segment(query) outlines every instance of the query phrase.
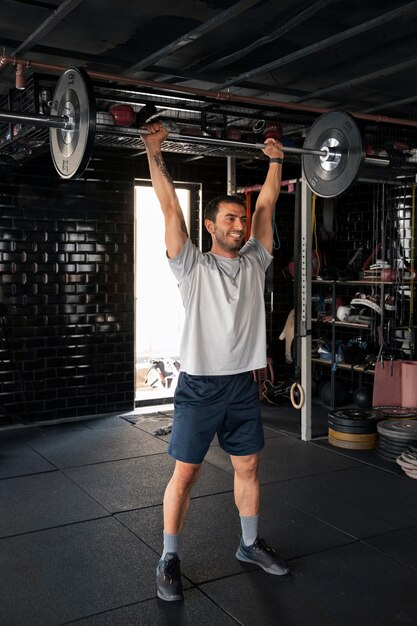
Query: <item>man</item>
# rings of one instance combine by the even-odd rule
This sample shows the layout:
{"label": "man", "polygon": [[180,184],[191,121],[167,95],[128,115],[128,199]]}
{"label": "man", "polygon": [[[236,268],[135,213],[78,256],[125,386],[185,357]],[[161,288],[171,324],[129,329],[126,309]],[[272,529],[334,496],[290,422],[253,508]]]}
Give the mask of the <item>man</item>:
{"label": "man", "polygon": [[186,318],[180,352],[181,369],[175,395],[173,427],[168,452],[176,460],[175,469],[164,494],[164,550],[157,569],[157,595],[163,600],[174,601],[183,599],[180,570],[180,552],[181,534],[189,506],[192,488],[198,478],[202,462],[216,432],[221,447],[230,455],[234,471],[234,490],[235,502],[240,514],[242,537],[236,555],[239,560],[257,564],[270,574],[288,574],[288,566],[266,542],[258,537],[259,487],[258,473],[259,453],[264,445],[258,390],[252,371],[266,366],[266,332],[264,298],[265,272],[271,261],[273,240],[272,219],[280,189],[283,155],[280,144],[274,139],[267,139],[263,152],[270,157],[268,173],[256,204],[249,241],[243,246],[246,227],[246,210],[242,199],[237,196],[221,196],[210,202],[205,210],[205,226],[212,238],[211,252],[203,254],[191,243],[172,180],[166,169],[161,152],[161,145],[169,133],[157,123],[147,126],[149,134],[144,136],[152,181],[165,218],[165,241],[169,263],[178,282],[186,313]]}

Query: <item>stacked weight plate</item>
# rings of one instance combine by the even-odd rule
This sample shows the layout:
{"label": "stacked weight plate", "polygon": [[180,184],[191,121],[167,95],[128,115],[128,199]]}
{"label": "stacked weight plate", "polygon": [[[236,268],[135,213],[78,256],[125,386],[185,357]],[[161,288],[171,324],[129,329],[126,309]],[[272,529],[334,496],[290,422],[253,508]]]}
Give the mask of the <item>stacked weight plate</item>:
{"label": "stacked weight plate", "polygon": [[375,448],[378,439],[377,424],[380,417],[371,410],[347,409],[341,409],[329,412],[328,417],[328,440],[330,444],[340,448],[351,449],[370,449]]}
{"label": "stacked weight plate", "polygon": [[417,422],[412,420],[402,419],[396,419],[394,420],[385,420],[378,422],[377,427],[379,435],[378,443],[376,451],[379,456],[385,460],[391,462],[396,462],[397,458],[401,456],[411,444],[417,444]]}
{"label": "stacked weight plate", "polygon": [[417,446],[411,445],[395,460],[401,467],[408,476],[412,478],[417,479]]}
{"label": "stacked weight plate", "polygon": [[379,406],[377,407],[373,407],[372,411],[378,416],[380,420],[403,419],[410,420],[417,419],[417,410],[413,409],[395,406]]}

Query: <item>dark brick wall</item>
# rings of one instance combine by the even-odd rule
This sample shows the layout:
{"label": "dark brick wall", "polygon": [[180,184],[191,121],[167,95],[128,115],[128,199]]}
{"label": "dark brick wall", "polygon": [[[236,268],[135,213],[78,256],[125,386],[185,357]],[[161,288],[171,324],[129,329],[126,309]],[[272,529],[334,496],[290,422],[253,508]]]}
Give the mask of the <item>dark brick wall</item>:
{"label": "dark brick wall", "polygon": [[24,420],[51,419],[132,409],[134,401],[133,378],[133,305],[133,172],[131,162],[125,159],[93,159],[82,180],[64,181],[57,176],[47,156],[26,165],[16,173],[2,176],[0,186],[0,301],[2,305],[2,331],[0,337],[0,407],[6,415],[17,416]]}

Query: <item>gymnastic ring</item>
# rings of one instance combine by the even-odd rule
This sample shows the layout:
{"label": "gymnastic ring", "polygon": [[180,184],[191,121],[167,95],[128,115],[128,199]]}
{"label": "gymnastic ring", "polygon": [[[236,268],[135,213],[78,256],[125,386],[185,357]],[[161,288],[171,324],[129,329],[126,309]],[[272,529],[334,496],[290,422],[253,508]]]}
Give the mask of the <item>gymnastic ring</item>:
{"label": "gymnastic ring", "polygon": [[[295,409],[300,409],[303,407],[305,400],[305,396],[304,391],[302,387],[299,383],[295,382],[291,385],[290,392],[290,399],[292,404]],[[298,404],[296,402],[294,397],[294,393],[297,388],[300,398],[300,400]]]}

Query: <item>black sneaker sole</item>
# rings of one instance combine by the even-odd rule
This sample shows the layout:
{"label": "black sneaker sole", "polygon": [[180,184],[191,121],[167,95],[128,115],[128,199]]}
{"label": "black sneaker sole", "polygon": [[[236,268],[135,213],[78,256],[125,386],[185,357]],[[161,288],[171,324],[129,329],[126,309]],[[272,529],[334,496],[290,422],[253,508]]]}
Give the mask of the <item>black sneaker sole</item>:
{"label": "black sneaker sole", "polygon": [[255,560],[249,558],[241,554],[238,549],[236,553],[236,558],[241,561],[251,563],[260,567],[266,572],[273,575],[285,575],[289,573],[291,569],[287,568],[281,571],[277,571],[267,567]]}

